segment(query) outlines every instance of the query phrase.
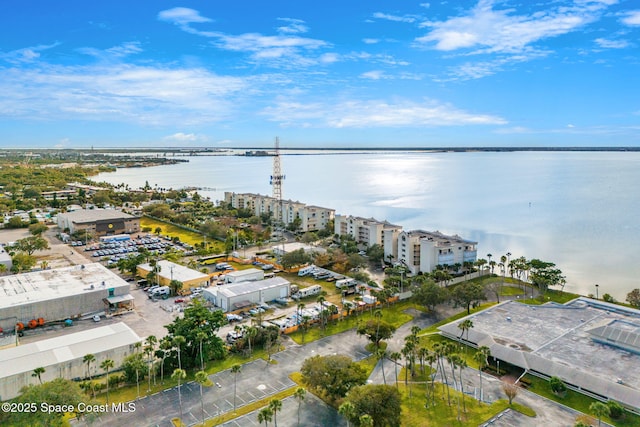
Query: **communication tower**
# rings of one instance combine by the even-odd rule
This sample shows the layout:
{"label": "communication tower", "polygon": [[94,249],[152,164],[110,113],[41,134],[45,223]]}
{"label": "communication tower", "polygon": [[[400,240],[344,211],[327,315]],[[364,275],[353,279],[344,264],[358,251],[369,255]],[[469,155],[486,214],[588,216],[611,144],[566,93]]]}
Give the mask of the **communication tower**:
{"label": "communication tower", "polygon": [[282,182],[285,178],[285,175],[282,174],[281,167],[280,158],[279,143],[279,139],[277,136],[275,139],[275,152],[273,158],[273,170],[272,174],[270,178],[270,183],[273,187],[273,198],[277,200],[278,202],[279,211],[276,219],[281,220],[283,219],[282,206]]}

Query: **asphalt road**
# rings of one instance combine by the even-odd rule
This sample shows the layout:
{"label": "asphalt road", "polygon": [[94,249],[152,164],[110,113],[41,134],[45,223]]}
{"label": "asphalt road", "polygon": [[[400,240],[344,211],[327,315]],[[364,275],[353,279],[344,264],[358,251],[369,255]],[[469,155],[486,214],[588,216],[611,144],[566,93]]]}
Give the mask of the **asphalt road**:
{"label": "asphalt road", "polygon": [[[267,397],[296,385],[288,376],[294,372],[299,371],[305,358],[317,355],[343,354],[359,360],[370,355],[364,348],[367,342],[365,338],[357,336],[353,330],[322,339],[302,346],[294,345],[274,355],[275,364],[270,364],[261,359],[243,365],[242,370],[237,376],[236,406],[239,407]],[[200,389],[196,382],[183,384],[179,395],[177,387],[135,401],[135,411],[127,413],[106,413],[95,419],[90,424],[87,420],[73,421],[74,426],[156,426],[167,427],[172,426],[171,419],[180,415],[180,397],[182,401],[182,419],[188,426],[201,422],[202,416],[200,397]],[[234,376],[229,369],[210,376],[214,386],[203,389],[203,397],[206,419],[234,410]],[[333,419],[334,410],[314,404],[321,419]],[[253,419],[258,419],[254,413]]]}

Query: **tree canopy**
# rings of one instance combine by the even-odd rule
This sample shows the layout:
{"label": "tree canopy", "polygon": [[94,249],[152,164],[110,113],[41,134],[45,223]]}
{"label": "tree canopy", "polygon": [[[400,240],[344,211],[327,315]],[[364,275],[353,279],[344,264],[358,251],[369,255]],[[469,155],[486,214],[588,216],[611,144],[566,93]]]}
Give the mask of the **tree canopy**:
{"label": "tree canopy", "polygon": [[429,279],[424,281],[418,288],[413,291],[417,302],[432,311],[437,305],[446,301],[449,296],[447,289],[438,285],[432,280]]}
{"label": "tree canopy", "polygon": [[463,282],[455,287],[451,293],[452,298],[455,304],[466,308],[469,315],[470,313],[470,309],[472,305],[476,306],[481,301],[487,299],[482,284],[471,282]]}
{"label": "tree canopy", "polygon": [[358,327],[357,332],[360,335],[365,335],[373,343],[378,346],[381,340],[385,340],[390,338],[396,330],[396,327],[389,323],[381,319],[371,319],[366,322]]}
{"label": "tree canopy", "polygon": [[348,419],[353,423],[357,424],[361,416],[367,414],[373,418],[373,427],[399,427],[401,424],[401,396],[397,388],[391,385],[369,384],[368,385],[358,386],[348,392],[347,399],[354,407],[353,415]]}
{"label": "tree canopy", "polygon": [[190,367],[196,366],[199,360],[200,340],[202,337],[202,350],[205,360],[218,359],[222,359],[225,354],[225,349],[223,341],[216,334],[220,327],[225,323],[222,312],[218,311],[211,311],[196,299],[191,306],[187,307],[182,318],[177,318],[170,324],[165,326],[168,330],[171,336],[181,336],[185,338],[185,344],[181,346],[182,362],[183,366]]}
{"label": "tree canopy", "polygon": [[303,383],[319,391],[324,393],[330,398],[334,400],[345,396],[353,387],[365,384],[368,376],[366,370],[358,364],[352,361],[349,357],[342,355],[337,355],[321,356],[317,355],[306,359],[303,363],[301,370]]}

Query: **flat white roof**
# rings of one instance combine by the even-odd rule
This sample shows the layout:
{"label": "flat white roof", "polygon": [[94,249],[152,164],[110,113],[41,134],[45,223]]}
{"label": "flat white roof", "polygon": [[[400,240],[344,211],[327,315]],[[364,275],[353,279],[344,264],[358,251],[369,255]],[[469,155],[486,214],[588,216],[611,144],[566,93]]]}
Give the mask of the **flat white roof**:
{"label": "flat white roof", "polygon": [[83,265],[4,276],[0,276],[0,310],[4,308],[37,302],[62,298],[67,296],[93,292],[101,290],[125,286],[129,287],[128,283],[111,271],[99,263],[92,263]]}
{"label": "flat white roof", "polygon": [[[549,303],[539,306],[522,304],[514,301],[508,301],[439,327],[443,334],[458,340],[461,332],[457,325],[465,319],[473,320],[473,326],[468,332],[468,340],[479,346],[489,346],[492,356],[527,370],[538,372],[548,376],[557,376],[566,382],[638,409],[640,405],[640,358],[635,341],[630,346],[627,338],[635,338],[640,330],[640,311],[616,305],[581,297],[564,304]],[[613,338],[605,335],[608,331],[617,334]],[[467,331],[462,338],[467,340]]]}
{"label": "flat white roof", "polygon": [[[161,260],[157,264],[160,268],[159,275],[160,277],[171,280],[177,280],[181,282],[206,281],[209,279],[209,275],[176,263],[165,260]],[[150,271],[153,269],[149,263],[139,265],[140,268],[146,271]]]}
{"label": "flat white roof", "polygon": [[142,339],[125,324],[121,322],[115,324],[91,329],[6,349],[0,351],[0,374],[2,378],[26,372],[31,372],[38,367],[46,368],[77,359],[81,359],[87,354],[97,354],[117,348],[137,343]]}
{"label": "flat white roof", "polygon": [[71,212],[57,214],[59,217],[67,219],[75,223],[80,223],[93,222],[98,220],[121,219],[130,219],[135,218],[134,216],[115,209],[84,209]]}
{"label": "flat white roof", "polygon": [[237,278],[250,275],[261,272],[263,271],[255,268],[250,268],[248,269],[233,271],[226,273],[226,276],[230,277],[229,276]]}
{"label": "flat white roof", "polygon": [[217,294],[226,297],[234,297],[249,294],[255,292],[291,284],[290,282],[283,278],[279,277],[272,278],[258,281],[246,282],[242,282],[226,285],[217,286],[215,290]]}

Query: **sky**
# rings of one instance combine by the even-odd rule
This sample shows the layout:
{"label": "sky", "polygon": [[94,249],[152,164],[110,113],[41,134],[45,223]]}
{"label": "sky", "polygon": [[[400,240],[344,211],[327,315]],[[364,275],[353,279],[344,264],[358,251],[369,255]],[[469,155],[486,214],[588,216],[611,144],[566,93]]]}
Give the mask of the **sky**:
{"label": "sky", "polygon": [[172,147],[268,147],[278,136],[282,147],[442,147],[640,146],[640,2],[636,0],[461,1],[349,0],[316,2],[296,0],[173,1],[157,0],[88,2],[77,0],[3,0],[0,16],[0,148]]}

